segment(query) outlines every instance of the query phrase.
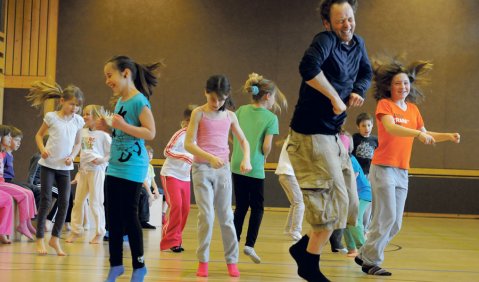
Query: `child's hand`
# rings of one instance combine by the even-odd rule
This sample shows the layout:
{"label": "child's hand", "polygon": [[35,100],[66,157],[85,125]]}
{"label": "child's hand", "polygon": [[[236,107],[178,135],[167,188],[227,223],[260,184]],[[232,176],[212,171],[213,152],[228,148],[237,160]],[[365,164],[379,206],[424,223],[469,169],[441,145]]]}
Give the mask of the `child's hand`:
{"label": "child's hand", "polygon": [[91,161],[91,163],[95,165],[98,165],[102,163],[100,159],[97,158]]}
{"label": "child's hand", "polygon": [[455,143],[460,143],[460,134],[458,133],[452,133],[450,134],[451,136],[451,141]]}
{"label": "child's hand", "polygon": [[422,132],[418,135],[418,139],[423,143],[427,145],[435,145],[435,139],[430,135],[424,132]]}
{"label": "child's hand", "polygon": [[48,158],[50,154],[49,153],[46,149],[42,151],[41,152],[41,157],[44,159]]}
{"label": "child's hand", "polygon": [[223,160],[222,160],[219,158],[215,156],[212,156],[209,161],[211,166],[215,169],[217,169],[221,168],[224,164]]}
{"label": "child's hand", "polygon": [[112,117],[112,127],[121,130],[126,123],[124,119],[121,115],[115,114]]}
{"label": "child's hand", "polygon": [[80,171],[78,171],[75,175],[74,179],[71,181],[71,184],[74,185],[78,183],[78,180],[80,176]]}
{"label": "child's hand", "polygon": [[158,190],[159,189],[154,189],[153,194],[153,196],[155,200],[159,198],[160,194]]}
{"label": "child's hand", "polygon": [[65,159],[65,164],[68,166],[72,164],[73,160],[70,156]]}
{"label": "child's hand", "polygon": [[107,123],[103,117],[99,118],[95,121],[95,129],[97,130],[101,130],[107,132],[109,131],[109,127]]}
{"label": "child's hand", "polygon": [[245,174],[251,171],[252,169],[252,165],[251,167],[250,161],[246,161],[243,159],[240,165],[240,170],[242,174]]}

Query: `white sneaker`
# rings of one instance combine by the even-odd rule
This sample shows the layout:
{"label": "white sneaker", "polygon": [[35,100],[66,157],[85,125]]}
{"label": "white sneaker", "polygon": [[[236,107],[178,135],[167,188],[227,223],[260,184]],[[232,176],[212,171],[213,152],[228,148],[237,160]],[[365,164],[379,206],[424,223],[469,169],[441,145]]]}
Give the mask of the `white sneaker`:
{"label": "white sneaker", "polygon": [[302,237],[301,233],[297,231],[296,231],[289,233],[289,234],[293,241],[299,241]]}
{"label": "white sneaker", "polygon": [[245,246],[243,252],[248,256],[249,256],[252,261],[257,264],[261,263],[261,259],[260,258],[256,253],[253,247]]}

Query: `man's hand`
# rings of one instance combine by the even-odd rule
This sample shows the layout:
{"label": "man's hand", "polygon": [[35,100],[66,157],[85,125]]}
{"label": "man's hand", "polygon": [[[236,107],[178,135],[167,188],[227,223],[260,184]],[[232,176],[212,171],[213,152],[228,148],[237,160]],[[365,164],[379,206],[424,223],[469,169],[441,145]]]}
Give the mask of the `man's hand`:
{"label": "man's hand", "polygon": [[331,102],[333,106],[333,112],[337,115],[339,115],[345,111],[346,111],[347,108],[343,101],[338,97],[338,98],[331,101]]}
{"label": "man's hand", "polygon": [[361,95],[355,93],[351,93],[348,103],[349,107],[358,107],[362,106],[364,102],[364,98],[360,96]]}

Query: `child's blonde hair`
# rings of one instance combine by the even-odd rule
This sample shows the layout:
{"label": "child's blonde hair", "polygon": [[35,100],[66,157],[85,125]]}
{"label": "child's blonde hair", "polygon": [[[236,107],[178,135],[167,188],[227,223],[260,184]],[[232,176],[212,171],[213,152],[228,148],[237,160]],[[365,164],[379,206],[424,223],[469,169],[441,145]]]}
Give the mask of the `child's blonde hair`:
{"label": "child's blonde hair", "polygon": [[146,145],[145,147],[147,151],[148,152],[152,154],[154,153],[154,152],[153,148],[149,145]]}
{"label": "child's blonde hair", "polygon": [[281,112],[282,109],[287,109],[288,104],[286,98],[274,82],[265,78],[257,73],[250,73],[243,87],[243,92],[251,96],[254,101],[259,103],[265,94],[277,95],[273,107],[273,111],[277,112]]}
{"label": "child's blonde hair", "polygon": [[76,86],[70,84],[64,89],[58,84],[52,85],[46,82],[41,81],[37,81],[32,84],[29,92],[26,97],[27,101],[31,102],[32,106],[38,108],[42,108],[45,101],[49,99],[59,99],[63,98],[66,102],[72,99],[76,99],[81,109],[83,104],[84,96],[82,91]]}
{"label": "child's blonde hair", "polygon": [[103,107],[99,105],[91,104],[86,106],[85,106],[83,110],[85,112],[90,112],[94,119],[97,119],[101,117],[101,115],[100,113]]}

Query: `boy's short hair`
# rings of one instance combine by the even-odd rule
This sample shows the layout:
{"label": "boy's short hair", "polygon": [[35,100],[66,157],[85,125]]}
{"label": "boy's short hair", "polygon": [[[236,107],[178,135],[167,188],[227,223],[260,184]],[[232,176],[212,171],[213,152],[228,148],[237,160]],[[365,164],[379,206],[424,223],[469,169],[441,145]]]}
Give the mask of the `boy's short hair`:
{"label": "boy's short hair", "polygon": [[11,131],[10,133],[12,138],[14,138],[18,137],[23,138],[23,134],[22,131],[14,126],[10,126],[12,125],[9,126]]}
{"label": "boy's short hair", "polygon": [[146,145],[146,149],[148,152],[153,154],[154,152],[153,148],[149,145]]}
{"label": "boy's short hair", "polygon": [[361,122],[365,121],[366,120],[370,120],[373,124],[373,119],[371,115],[368,113],[362,112],[364,113],[361,113],[357,116],[356,121],[356,125],[359,126]]}
{"label": "boy's short hair", "polygon": [[193,110],[199,106],[195,104],[189,104],[185,110],[184,109],[183,116],[184,120],[188,120],[189,121]]}

